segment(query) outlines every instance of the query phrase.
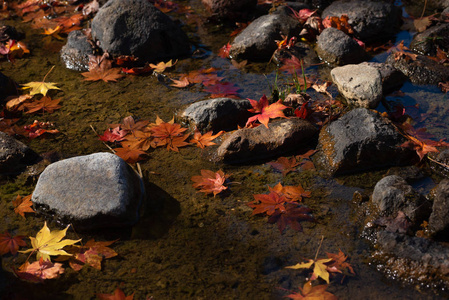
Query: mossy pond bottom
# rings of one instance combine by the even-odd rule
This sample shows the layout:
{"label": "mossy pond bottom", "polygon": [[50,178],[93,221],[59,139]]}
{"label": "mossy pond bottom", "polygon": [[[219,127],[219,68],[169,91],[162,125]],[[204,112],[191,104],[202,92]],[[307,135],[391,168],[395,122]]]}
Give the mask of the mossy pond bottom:
{"label": "mossy pond bottom", "polygon": [[[344,278],[342,282],[333,280],[327,290],[341,299],[438,299],[440,291],[429,290],[413,283],[403,285],[396,281],[393,274],[386,278],[369,259],[371,251],[367,242],[360,236],[362,221],[354,211],[353,192],[370,190],[387,171],[361,174],[336,180],[322,178],[317,171],[297,171],[283,177],[264,162],[246,165],[216,165],[203,158],[204,150],[193,147],[180,148],[179,153],[159,148],[150,153],[150,158],[141,164],[148,196],[139,223],[133,227],[78,234],[69,228],[67,237],[74,239],[79,236],[84,241],[94,238],[99,241],[118,240],[110,246],[120,255],[103,261],[102,271],[87,266],[76,272],[68,267],[62,277],[35,284],[21,281],[6,271],[0,273],[0,299],[94,299],[97,293],[110,294],[118,287],[128,295],[134,293],[135,299],[281,299],[304,285],[309,272],[284,268],[314,258],[323,236],[319,257],[342,250],[355,270],[357,276]],[[90,126],[103,133],[108,124],[118,123],[127,116],[154,121],[157,115],[167,122],[184,105],[207,98],[208,94],[193,87],[186,89],[172,88],[159,82],[155,76],[127,76],[116,83],[88,82],[78,73],[64,68],[57,53],[52,52],[42,44],[42,36],[28,28],[26,24],[10,22],[27,34],[25,41],[32,54],[13,63],[1,61],[0,71],[19,83],[41,80],[52,66],[56,66],[46,80],[57,83],[61,90],[54,93],[52,98],[60,98],[62,107],[52,114],[24,115],[19,124],[30,124],[35,119],[52,122],[61,134],[23,141],[38,153],[54,152],[64,158],[92,153],[109,151],[98,138]],[[285,185],[300,185],[313,193],[304,203],[310,207],[317,222],[302,222],[303,233],[287,228],[282,235],[276,225],[266,223],[266,217],[252,216],[252,209],[245,205],[254,199],[252,194],[262,194],[279,182]],[[165,74],[172,76],[201,68],[219,67],[227,80],[239,85],[241,98],[259,99],[262,95],[271,93],[270,86],[274,80],[274,66],[252,64],[242,70],[233,69],[228,60],[213,55],[202,59],[184,59]],[[37,179],[22,175],[14,177],[2,177],[0,189],[0,232],[8,231],[25,236],[35,236],[46,220],[41,216],[28,214],[25,219],[15,214],[11,202],[18,195],[29,195],[33,190]],[[197,192],[192,186],[191,177],[200,174],[201,169],[222,170],[231,175],[232,184],[228,192],[212,197]],[[212,26],[198,36],[214,53],[229,40],[228,32],[221,28]],[[4,267],[19,266],[25,259],[21,253],[18,257],[7,256],[2,259]],[[55,221],[47,220],[50,229],[59,229]],[[324,66],[319,72],[329,74]]]}

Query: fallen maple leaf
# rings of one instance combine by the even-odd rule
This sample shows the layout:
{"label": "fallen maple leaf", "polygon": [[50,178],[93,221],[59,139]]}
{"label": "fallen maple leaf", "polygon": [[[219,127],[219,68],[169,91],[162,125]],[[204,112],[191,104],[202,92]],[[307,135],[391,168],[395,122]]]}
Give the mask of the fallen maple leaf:
{"label": "fallen maple leaf", "polygon": [[219,98],[223,97],[236,98],[240,89],[239,87],[229,82],[218,82],[218,83],[208,86],[204,89],[204,91],[211,94],[210,97],[213,98]]}
{"label": "fallen maple leaf", "polygon": [[302,9],[297,12],[293,9],[290,7],[289,7],[293,13],[294,18],[296,18],[302,24],[304,24],[307,20],[309,18],[314,14],[318,11],[317,10],[311,11],[313,10],[307,9]]}
{"label": "fallen maple leaf", "polygon": [[200,190],[198,191],[208,194],[213,193],[214,197],[218,194],[227,189],[227,188],[224,184],[229,175],[225,175],[222,170],[215,172],[208,170],[201,170],[201,175],[191,177],[191,180],[194,181],[193,187]]}
{"label": "fallen maple leaf", "polygon": [[179,124],[175,123],[169,123],[163,122],[159,124],[151,127],[151,131],[156,141],[157,146],[162,146],[166,145],[168,150],[172,150],[178,152],[178,147],[181,147],[189,145],[189,143],[184,141],[190,136],[187,134],[183,135],[183,132],[187,130],[187,128],[182,128]]}
{"label": "fallen maple leaf", "polygon": [[61,249],[66,246],[74,244],[82,240],[72,240],[68,239],[62,240],[66,234],[69,225],[63,230],[54,230],[52,233],[45,222],[43,228],[37,233],[36,237],[30,237],[32,246],[32,248],[24,251],[18,251],[22,253],[36,252],[37,259],[43,258],[46,261],[50,261],[50,256],[65,255],[72,255]]}
{"label": "fallen maple leaf", "polygon": [[257,114],[249,118],[246,124],[246,126],[256,121],[258,121],[266,127],[268,128],[269,119],[278,118],[276,117],[288,118],[284,115],[283,110],[287,108],[287,106],[283,105],[280,100],[274,103],[269,105],[267,97],[264,94],[259,101],[248,99],[253,107],[254,108],[247,111]]}
{"label": "fallen maple leaf", "polygon": [[191,84],[188,79],[187,77],[181,77],[181,79],[179,80],[171,79],[173,83],[171,84],[170,85],[174,87],[181,88],[187,87]]}
{"label": "fallen maple leaf", "polygon": [[29,114],[34,113],[40,111],[51,113],[60,108],[61,108],[61,104],[60,106],[59,103],[62,99],[53,99],[53,100],[49,97],[45,96],[41,99],[30,103],[24,103],[22,106],[28,111],[25,113]]}
{"label": "fallen maple leaf", "polygon": [[117,287],[114,293],[115,294],[100,294],[98,293],[96,294],[99,299],[106,300],[133,300],[134,293],[128,296],[125,295],[123,291],[119,288]]}
{"label": "fallen maple leaf", "polygon": [[212,141],[221,135],[225,131],[221,131],[214,135],[212,131],[210,131],[202,135],[200,131],[196,130],[195,130],[193,138],[190,141],[190,143],[196,143],[197,147],[203,149],[207,146],[217,145],[213,142]]}
{"label": "fallen maple leaf", "polygon": [[428,16],[415,19],[414,19],[413,23],[415,28],[418,32],[422,32],[426,30],[432,23],[433,20],[439,20],[434,17],[436,15],[435,14]]}
{"label": "fallen maple leaf", "polygon": [[102,80],[105,82],[114,81],[114,83],[118,79],[123,77],[123,74],[120,74],[121,69],[119,68],[112,68],[107,70],[99,69],[95,69],[91,71],[87,72],[81,73],[82,76],[84,76],[86,81],[97,81]]}
{"label": "fallen maple leaf", "polygon": [[398,211],[397,215],[395,218],[389,217],[382,217],[376,220],[375,221],[374,223],[381,226],[386,226],[385,230],[391,232],[405,233],[409,230],[408,229],[412,224],[405,214],[401,211]]}
{"label": "fallen maple leaf", "polygon": [[290,202],[285,196],[274,191],[270,191],[270,194],[254,194],[253,196],[255,200],[248,203],[247,205],[252,208],[254,208],[253,215],[266,213],[268,215],[273,215],[277,209],[282,212],[286,212],[285,204]]}
{"label": "fallen maple leaf", "polygon": [[442,89],[441,90],[445,93],[447,93],[449,90],[449,81],[445,81],[447,82],[440,82],[438,83],[438,87]]}
{"label": "fallen maple leaf", "polygon": [[305,191],[301,185],[301,184],[296,185],[298,186],[282,186],[281,183],[276,184],[273,188],[269,187],[269,191],[273,191],[279,194],[283,194],[289,201],[290,202],[294,202],[296,201],[301,202],[303,198],[307,198],[311,196],[311,192],[309,191]]}
{"label": "fallen maple leaf", "polygon": [[25,84],[21,84],[23,85],[22,89],[31,89],[30,94],[32,96],[37,94],[41,94],[45,96],[50,89],[61,89],[54,85],[57,83],[48,82],[44,82],[49,73],[53,70],[54,66],[50,69],[50,70],[44,77],[42,82],[30,82]]}
{"label": "fallen maple leaf", "polygon": [[134,135],[127,136],[125,141],[121,143],[123,147],[128,147],[131,149],[139,149],[137,150],[147,151],[150,147],[155,149],[158,145],[158,141],[155,139],[150,131],[134,131]]}
{"label": "fallen maple leaf", "polygon": [[326,253],[328,257],[332,259],[332,263],[328,264],[328,269],[331,270],[335,268],[336,269],[341,272],[345,272],[347,276],[348,275],[355,275],[355,273],[351,265],[347,262],[346,261],[348,257],[339,249],[339,253],[337,254],[330,253]]}
{"label": "fallen maple leaf", "polygon": [[9,232],[8,233],[6,230],[4,234],[0,234],[0,255],[4,255],[5,254],[10,253],[14,255],[17,253],[20,246],[26,246],[26,242],[22,239],[26,236],[11,236]]}
{"label": "fallen maple leaf", "polygon": [[230,54],[231,46],[230,42],[228,42],[228,43],[219,49],[218,56],[222,57],[223,58],[228,58]]}
{"label": "fallen maple leaf", "polygon": [[123,130],[118,126],[114,128],[112,128],[106,129],[103,135],[99,135],[99,138],[101,141],[115,143],[113,142],[123,141],[125,137],[128,133],[127,131]]}
{"label": "fallen maple leaf", "polygon": [[410,59],[415,60],[416,60],[417,56],[417,54],[412,53],[408,47],[404,46],[404,41],[402,40],[398,45],[390,48],[387,52],[393,52],[395,61],[397,61],[403,58],[406,60]]}
{"label": "fallen maple leaf", "polygon": [[155,72],[159,73],[163,73],[167,67],[168,68],[173,66],[177,63],[177,59],[173,64],[172,60],[171,60],[166,63],[163,62],[159,62],[157,65],[151,64],[149,66],[154,69]]}
{"label": "fallen maple leaf", "polygon": [[285,211],[277,210],[268,218],[268,223],[272,224],[277,223],[278,228],[281,234],[282,234],[287,225],[290,225],[291,228],[297,231],[302,231],[302,227],[300,223],[302,221],[313,221],[315,220],[311,214],[311,209],[307,207],[298,204],[288,203],[285,206]]}
{"label": "fallen maple leaf", "polygon": [[53,263],[50,261],[45,261],[42,257],[38,260],[30,264],[27,262],[18,270],[13,270],[16,275],[20,278],[28,281],[35,282],[41,282],[46,279],[53,279],[59,277],[60,274],[64,273],[64,269],[61,263]]}
{"label": "fallen maple leaf", "polygon": [[286,267],[286,268],[291,269],[307,269],[312,267],[312,265],[314,266],[312,278],[313,277],[317,278],[320,277],[326,281],[328,284],[329,282],[329,272],[327,271],[327,267],[329,267],[325,264],[328,263],[334,259],[331,258],[327,258],[329,259],[310,259],[308,262],[304,263],[299,263],[295,265]]}
{"label": "fallen maple leaf", "polygon": [[116,241],[112,241],[96,242],[94,239],[90,239],[84,246],[80,247],[76,247],[72,257],[70,258],[69,263],[72,269],[76,271],[82,269],[83,265],[87,264],[96,269],[101,271],[101,263],[103,259],[107,259],[118,255],[112,248],[107,247]]}
{"label": "fallen maple leaf", "polygon": [[326,291],[328,285],[322,285],[312,286],[312,283],[313,282],[309,281],[304,284],[303,288],[299,287],[300,292],[298,293],[293,293],[289,295],[285,296],[287,297],[294,300],[338,300],[338,298],[334,295],[329,292]]}
{"label": "fallen maple leaf", "polygon": [[33,204],[31,200],[32,194],[29,195],[24,197],[22,197],[19,195],[17,195],[17,199],[13,200],[14,211],[16,214],[20,214],[24,219],[25,217],[25,213],[35,213],[35,212],[32,207]]}
{"label": "fallen maple leaf", "polygon": [[116,155],[120,157],[128,163],[132,164],[144,159],[142,156],[147,154],[146,153],[146,152],[139,149],[132,149],[128,146],[122,145],[123,147],[114,149]]}
{"label": "fallen maple leaf", "polygon": [[53,125],[53,124],[49,122],[41,122],[37,120],[36,120],[32,123],[34,124],[26,125],[23,127],[27,136],[31,139],[33,139],[42,135],[46,133],[55,134],[60,132],[56,129],[47,129],[54,126]]}
{"label": "fallen maple leaf", "polygon": [[282,175],[285,176],[289,173],[294,171],[298,168],[296,168],[299,164],[296,159],[295,157],[291,157],[290,159],[286,157],[279,157],[277,161],[273,162],[271,162],[267,163],[276,170],[282,172]]}

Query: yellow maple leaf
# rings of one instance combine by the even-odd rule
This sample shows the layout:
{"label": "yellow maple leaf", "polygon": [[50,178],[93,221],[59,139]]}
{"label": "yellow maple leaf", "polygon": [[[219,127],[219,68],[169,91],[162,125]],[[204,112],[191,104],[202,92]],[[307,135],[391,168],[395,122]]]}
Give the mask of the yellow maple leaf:
{"label": "yellow maple leaf", "polygon": [[22,89],[31,89],[30,94],[32,96],[37,94],[41,94],[45,96],[50,89],[61,89],[54,85],[57,83],[49,82],[45,82],[45,80],[49,73],[53,70],[54,66],[50,69],[50,70],[44,77],[44,79],[40,82],[31,82],[24,84],[23,85]]}
{"label": "yellow maple leaf", "polygon": [[329,282],[329,274],[327,270],[327,265],[324,264],[332,261],[332,257],[327,259],[323,259],[313,260],[311,258],[308,262],[304,263],[299,263],[293,266],[289,266],[285,268],[294,269],[303,269],[301,268],[307,269],[314,265],[314,268],[312,277],[316,277],[316,278],[320,277],[326,281],[328,284]]}
{"label": "yellow maple leaf", "polygon": [[41,259],[50,261],[50,256],[65,255],[71,256],[72,254],[67,253],[66,251],[62,250],[65,246],[72,245],[82,240],[72,240],[68,239],[62,240],[66,234],[66,232],[69,226],[68,226],[63,230],[54,230],[52,233],[45,222],[43,228],[37,233],[36,237],[30,237],[31,243],[33,248],[24,251],[20,251],[21,253],[36,252],[37,259],[43,258]]}
{"label": "yellow maple leaf", "polygon": [[177,63],[177,59],[173,64],[172,60],[171,60],[166,63],[162,62],[160,62],[156,65],[152,64],[150,64],[150,67],[154,69],[155,72],[160,73],[164,72],[166,68],[167,68],[171,67]]}

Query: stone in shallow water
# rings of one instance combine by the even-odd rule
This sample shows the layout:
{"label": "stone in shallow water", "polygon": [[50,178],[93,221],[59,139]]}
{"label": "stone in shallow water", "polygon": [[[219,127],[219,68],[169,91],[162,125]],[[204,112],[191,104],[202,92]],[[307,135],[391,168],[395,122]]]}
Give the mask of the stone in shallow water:
{"label": "stone in shallow water", "polygon": [[360,172],[371,169],[376,169],[399,165],[411,165],[416,157],[416,153],[410,149],[399,146],[407,140],[388,119],[384,118],[379,114],[366,108],[355,108],[337,120],[322,128],[320,132],[318,149],[321,151],[314,156],[316,164],[326,171],[328,174],[337,175]]}
{"label": "stone in shallow water", "polygon": [[38,159],[38,155],[27,146],[21,142],[11,137],[7,134],[3,132],[0,132],[0,174],[12,174],[17,173],[24,169],[26,165],[31,163]]}
{"label": "stone in shallow water", "polygon": [[105,227],[113,227],[137,223],[140,204],[145,194],[142,181],[132,168],[116,155],[109,153],[95,153],[90,155],[75,157],[59,161],[48,166],[40,176],[32,197],[34,203],[45,207],[56,213],[56,217],[73,222],[78,229],[93,229]]}

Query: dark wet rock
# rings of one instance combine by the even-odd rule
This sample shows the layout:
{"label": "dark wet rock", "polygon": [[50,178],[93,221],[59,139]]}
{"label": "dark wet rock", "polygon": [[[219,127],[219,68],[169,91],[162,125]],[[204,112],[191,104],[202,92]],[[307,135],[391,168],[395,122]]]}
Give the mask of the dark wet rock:
{"label": "dark wet rock", "polygon": [[0,71],[0,100],[4,100],[7,96],[16,94],[17,93],[17,89],[16,85],[13,80],[12,80],[8,77],[2,73]]}
{"label": "dark wet rock", "polygon": [[38,155],[26,145],[3,132],[0,132],[0,174],[14,174],[18,173],[24,169],[28,165],[34,162],[38,159]]}
{"label": "dark wet rock", "polygon": [[449,68],[445,67],[437,62],[426,57],[421,55],[417,56],[416,60],[401,58],[399,60],[395,60],[394,53],[387,58],[386,63],[391,65],[395,68],[401,71],[404,75],[408,77],[411,82],[415,84],[435,84],[449,80]]}
{"label": "dark wet rock", "polygon": [[340,30],[332,27],[324,29],[317,39],[316,51],[319,57],[324,61],[331,64],[341,65],[350,64],[356,64],[364,61],[367,59],[367,55],[363,48],[354,40]]}
{"label": "dark wet rock", "polygon": [[291,12],[288,8],[281,6],[274,13],[262,16],[258,18],[248,25],[234,40],[231,45],[230,56],[235,59],[239,60],[262,61],[269,61],[277,47],[275,40],[282,40],[282,35],[291,37],[299,34],[300,30],[300,25],[299,21],[290,16]]}
{"label": "dark wet rock", "polygon": [[366,108],[355,108],[337,120],[324,127],[320,131],[318,148],[320,151],[314,157],[316,164],[330,174],[338,175],[399,165],[405,165],[412,164],[416,154],[410,149],[399,146],[407,140],[388,119],[384,118],[379,114]]}
{"label": "dark wet rock", "polygon": [[447,150],[440,151],[437,156],[435,153],[430,153],[428,154],[432,160],[428,160],[428,163],[433,172],[437,173],[438,174],[447,178],[449,178],[449,149],[445,149]]}
{"label": "dark wet rock", "polygon": [[426,199],[416,191],[401,177],[394,175],[383,177],[376,185],[371,198],[372,203],[379,209],[380,216],[396,217],[399,211],[401,211],[411,220],[414,225],[419,225],[423,220],[427,218],[430,212],[430,205],[426,203]]}
{"label": "dark wet rock", "polygon": [[237,125],[244,126],[248,118],[254,115],[247,110],[253,107],[248,100],[241,100],[226,98],[217,98],[196,102],[187,107],[181,115],[182,118],[186,118],[190,124],[192,128],[196,127],[200,131],[204,133],[211,130],[215,132],[222,130],[229,131],[237,129]]}
{"label": "dark wet rock", "polygon": [[386,175],[388,176],[391,175],[396,175],[401,177],[409,184],[422,180],[426,178],[426,176],[421,169],[416,166],[404,166],[400,167],[393,167],[389,169]]}
{"label": "dark wet rock", "polygon": [[407,81],[407,77],[401,72],[393,67],[392,65],[383,63],[375,62],[364,62],[359,65],[366,65],[375,68],[380,72],[382,80],[382,89],[384,94],[390,93],[400,88]]}
{"label": "dark wet rock", "polygon": [[348,22],[353,29],[357,38],[365,42],[368,42],[381,39],[383,40],[387,40],[393,36],[399,29],[401,21],[401,8],[396,6],[390,1],[351,0],[353,1],[341,0],[334,2],[325,9],[322,14],[323,19],[329,16],[341,17],[341,15],[346,14],[349,18]]}
{"label": "dark wet rock", "polygon": [[60,52],[60,57],[66,68],[77,71],[89,71],[89,55],[94,54],[94,49],[88,41],[87,37],[81,30],[76,30],[72,31],[68,34],[67,43],[62,48]]}
{"label": "dark wet rock", "polygon": [[255,9],[257,4],[257,0],[203,0],[201,1],[208,11],[215,17],[222,19],[238,19],[243,17],[247,15],[251,11]]}
{"label": "dark wet rock", "polygon": [[412,282],[430,286],[447,285],[447,276],[449,273],[449,248],[439,243],[426,238],[407,236],[409,235],[390,232],[384,230],[377,233],[377,242],[376,246],[377,250],[372,256],[381,263],[388,273],[394,274],[395,278],[401,279],[408,283]]}
{"label": "dark wet rock", "polygon": [[302,2],[307,5],[314,9],[318,9],[323,10],[331,4],[334,0],[303,0]]}
{"label": "dark wet rock", "polygon": [[447,238],[449,231],[449,180],[445,179],[446,180],[441,181],[438,185],[432,192],[433,203],[432,212],[429,219],[428,227],[430,231],[434,234],[438,236],[445,236],[447,240]]}
{"label": "dark wet rock", "polygon": [[433,26],[422,32],[415,35],[410,45],[410,49],[415,52],[425,55],[436,56],[437,48],[439,48],[446,52],[449,50],[449,23],[444,23],[434,26]]}
{"label": "dark wet rock", "polygon": [[371,66],[359,64],[360,65],[348,65],[332,69],[331,74],[333,81],[336,85],[339,91],[346,99],[349,105],[357,107],[376,108],[380,102],[383,94],[381,74],[378,69],[371,67]]}
{"label": "dark wet rock", "polygon": [[133,0],[110,0],[101,8],[93,19],[91,26],[93,39],[99,41],[102,49],[113,55],[133,55],[139,57],[141,61],[156,61],[185,56],[190,53],[190,47],[187,35],[166,15],[152,5],[149,1]]}
{"label": "dark wet rock", "polygon": [[230,163],[242,162],[271,157],[300,149],[304,143],[310,142],[314,136],[318,131],[316,127],[309,122],[299,118],[292,118],[279,120],[269,123],[269,129],[262,125],[255,128],[244,128],[236,131],[228,135],[217,150],[215,160]]}
{"label": "dark wet rock", "polygon": [[18,32],[15,27],[8,25],[6,25],[0,24],[0,42],[6,42],[11,39],[15,40],[19,40],[23,38],[24,36],[23,34]]}
{"label": "dark wet rock", "polygon": [[109,153],[95,153],[90,155],[74,157],[56,162],[48,166],[40,176],[33,194],[32,199],[42,213],[48,212],[55,213],[57,218],[67,222],[73,222],[76,228],[83,230],[131,225],[137,222],[139,207],[144,195],[144,190],[142,181],[132,168],[116,155]]}

